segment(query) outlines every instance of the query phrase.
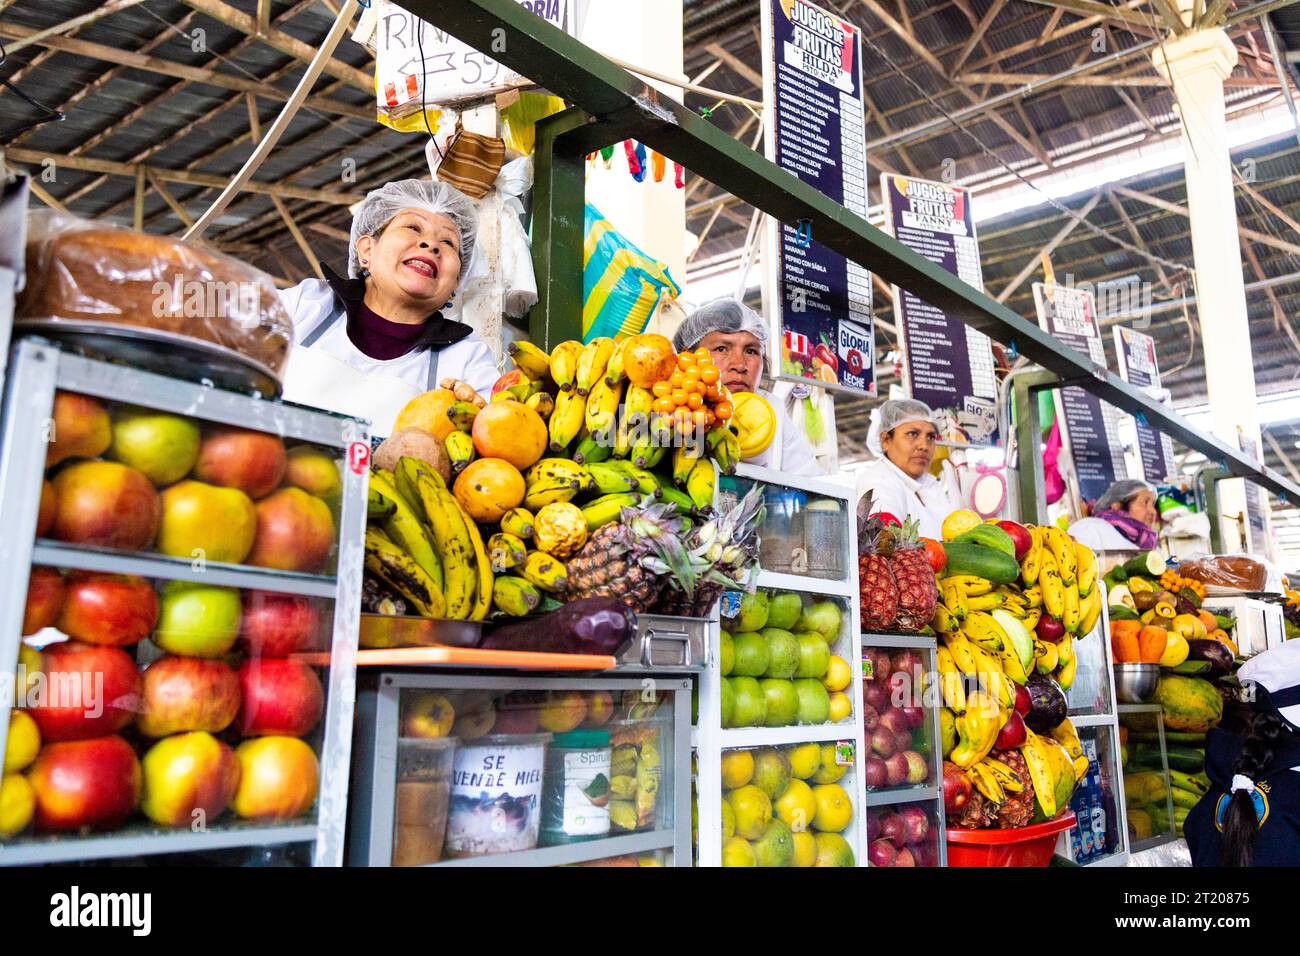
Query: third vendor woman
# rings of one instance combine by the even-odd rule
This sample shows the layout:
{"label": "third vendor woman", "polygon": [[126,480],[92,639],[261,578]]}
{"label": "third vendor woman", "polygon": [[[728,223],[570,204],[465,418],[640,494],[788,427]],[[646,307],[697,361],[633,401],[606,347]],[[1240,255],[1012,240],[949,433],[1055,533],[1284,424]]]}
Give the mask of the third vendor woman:
{"label": "third vendor woman", "polygon": [[887,512],[904,521],[909,517],[917,519],[920,536],[941,540],[943,520],[959,506],[950,499],[943,486],[929,471],[935,453],[938,431],[931,409],[922,402],[911,400],[888,400],[872,412],[867,446],[878,458],[860,473],[857,483],[859,497],[870,490],[873,496],[873,511]]}
{"label": "third vendor woman", "polygon": [[486,396],[499,375],[490,349],[468,326],[441,315],[468,269],[474,250],[477,214],[470,200],[451,186],[433,181],[413,179],[389,183],[367,195],[354,215],[351,231],[347,279],[326,270],[326,279],[308,279],[281,294],[293,322],[297,341],[285,375],[285,399],[371,420],[373,435],[387,436],[398,413],[408,401],[450,377],[464,381]]}

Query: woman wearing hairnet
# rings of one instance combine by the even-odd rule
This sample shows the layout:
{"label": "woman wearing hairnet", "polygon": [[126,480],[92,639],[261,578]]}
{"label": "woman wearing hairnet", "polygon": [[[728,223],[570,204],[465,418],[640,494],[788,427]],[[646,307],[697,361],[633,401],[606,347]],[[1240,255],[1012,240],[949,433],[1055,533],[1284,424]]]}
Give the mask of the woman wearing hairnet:
{"label": "woman wearing hairnet", "polygon": [[1077,540],[1095,550],[1113,550],[1146,551],[1154,549],[1158,543],[1157,527],[1159,520],[1155,489],[1144,481],[1137,479],[1123,479],[1113,483],[1094,504],[1091,517],[1082,519],[1070,526],[1069,533]]}
{"label": "woman wearing hairnet", "polygon": [[818,464],[810,445],[785,414],[783,406],[758,387],[764,365],[767,326],[758,314],[734,298],[724,297],[705,304],[688,316],[673,336],[673,347],[680,353],[702,346],[709,350],[720,373],[720,382],[733,392],[757,392],[774,406],[780,419],[778,429],[782,438],[779,450],[774,444],[752,459],[745,459],[746,463],[778,470],[794,476],[821,477],[825,472]]}
{"label": "woman wearing hairnet", "polygon": [[912,517],[919,523],[919,535],[941,540],[943,520],[960,505],[951,500],[943,485],[928,471],[934,456],[939,432],[931,409],[919,400],[888,400],[872,411],[867,445],[878,459],[861,471],[857,482],[858,498],[869,491],[873,497],[873,510],[887,512],[902,520]]}
{"label": "woman wearing hairnet", "polygon": [[469,267],[474,248],[477,216],[472,202],[453,187],[434,181],[412,179],[390,183],[368,194],[355,213],[351,229],[347,279],[326,270],[327,279],[308,279],[280,294],[294,323],[297,341],[285,375],[284,399],[371,420],[373,435],[387,436],[401,408],[413,397],[435,387],[444,377],[463,380],[485,396],[499,375],[491,350],[467,325],[444,318],[440,311],[449,301]]}

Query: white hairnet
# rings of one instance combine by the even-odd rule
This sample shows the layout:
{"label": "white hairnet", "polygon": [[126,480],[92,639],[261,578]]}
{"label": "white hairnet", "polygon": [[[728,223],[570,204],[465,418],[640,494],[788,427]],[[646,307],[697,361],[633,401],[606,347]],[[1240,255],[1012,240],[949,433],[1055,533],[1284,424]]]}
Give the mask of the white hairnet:
{"label": "white hairnet", "polygon": [[733,333],[748,332],[757,337],[765,355],[767,342],[767,325],[759,314],[733,297],[722,297],[705,304],[690,314],[673,335],[673,346],[679,352],[694,349],[706,335],[712,332]]}
{"label": "white hairnet", "polygon": [[1143,491],[1149,491],[1155,493],[1154,487],[1140,479],[1121,479],[1111,484],[1099,498],[1093,507],[1094,513],[1110,508],[1113,504],[1126,505],[1137,495]]}
{"label": "white hairnet", "polygon": [[469,198],[448,184],[431,180],[407,179],[388,183],[368,193],[354,215],[350,234],[348,276],[355,278],[361,274],[356,243],[363,236],[377,236],[390,221],[405,209],[417,209],[447,217],[456,227],[460,236],[460,278],[464,277],[470,265],[475,246],[478,221],[477,209]]}
{"label": "white hairnet", "polygon": [[871,411],[867,442],[869,450],[879,459],[885,456],[880,438],[900,425],[915,422],[928,422],[938,428],[932,411],[924,402],[908,399],[886,400]]}

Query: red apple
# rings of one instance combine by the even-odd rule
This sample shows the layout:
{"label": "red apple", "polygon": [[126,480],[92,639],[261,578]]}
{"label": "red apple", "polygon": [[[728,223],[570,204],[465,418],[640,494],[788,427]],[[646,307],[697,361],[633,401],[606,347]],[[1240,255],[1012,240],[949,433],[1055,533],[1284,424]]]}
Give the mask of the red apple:
{"label": "red apple", "polygon": [[1010,536],[1015,546],[1015,559],[1018,563],[1023,560],[1032,546],[1032,538],[1029,532],[1023,525],[1011,520],[1001,520],[996,522],[996,526],[1000,528]]}
{"label": "red apple", "polygon": [[42,491],[40,500],[36,530],[36,537],[45,537],[53,526],[57,513],[57,497],[52,484],[49,480],[44,480],[42,484]]}
{"label": "red apple", "polygon": [[913,745],[913,740],[910,730],[899,731],[895,735],[895,751],[900,752],[910,749]]}
{"label": "red apple", "polygon": [[539,727],[540,712],[543,702],[534,692],[523,691],[509,694],[500,702],[494,732],[500,734],[528,734],[535,733]]}
{"label": "red apple", "polygon": [[895,812],[888,812],[881,817],[881,838],[889,841],[896,847],[903,847],[906,842],[906,831],[901,817]]}
{"label": "red apple", "polygon": [[938,866],[938,849],[933,839],[910,846],[909,848],[914,858],[917,867],[933,868]]}
{"label": "red apple", "polygon": [[223,813],[236,792],[241,774],[240,763],[230,746],[203,732],[191,732],[168,737],[155,743],[142,760],[143,786],[141,809],[146,816],[160,825],[178,827],[207,826]]}
{"label": "red apple", "polygon": [[62,609],[66,592],[65,583],[58,570],[46,567],[33,567],[30,573],[21,635],[27,636],[55,624]]}
{"label": "red apple", "polygon": [[885,760],[886,773],[888,786],[893,787],[900,786],[908,782],[909,763],[905,752],[895,752]]}
{"label": "red apple", "polygon": [[903,752],[907,767],[906,780],[908,784],[915,785],[923,783],[928,779],[929,771],[929,764],[918,752],[909,749]]}
{"label": "red apple", "polygon": [[250,656],[272,658],[288,657],[292,654],[316,648],[321,620],[318,608],[309,598],[268,592],[250,591],[245,593],[240,639],[244,648]]}
{"label": "red apple", "polygon": [[28,776],[36,796],[35,826],[38,831],[76,831],[85,828],[100,830],[113,828],[125,822],[137,805],[141,790],[141,768],[131,747],[121,737],[113,735],[90,740],[49,743],[42,750]]}
{"label": "red apple", "polygon": [[916,866],[916,860],[910,848],[905,846],[899,850],[892,865],[897,868],[900,867],[912,868]]}
{"label": "red apple", "polygon": [[221,427],[212,430],[204,437],[194,469],[194,476],[202,482],[239,489],[255,500],[268,495],[279,486],[285,474],[287,459],[282,439],[273,435],[239,428]]}
{"label": "red apple", "polygon": [[914,729],[921,726],[924,721],[925,715],[924,708],[919,706],[906,706],[901,709],[908,727]]}
{"label": "red apple", "polygon": [[896,748],[895,739],[895,734],[883,726],[877,728],[871,735],[868,741],[873,753],[883,758],[888,758],[893,754]]}
{"label": "red apple", "polygon": [[867,812],[867,831],[866,842],[870,845],[880,838],[880,813]]}
{"label": "red apple", "polygon": [[868,857],[870,865],[876,867],[892,867],[897,856],[897,851],[894,845],[885,839],[878,839],[871,843],[868,850]]}
{"label": "red apple", "polygon": [[157,534],[161,518],[161,504],[155,488],[141,472],[116,462],[96,461],[79,461],[63,469],[53,480],[57,501],[57,511],[51,532],[53,538],[70,543],[128,550],[140,550],[149,546]]}
{"label": "red apple", "polygon": [[888,730],[893,734],[908,733],[910,738],[910,729],[905,716],[900,708],[891,706],[880,715],[880,726]]}
{"label": "red apple", "polygon": [[67,595],[57,628],[74,639],[97,645],[122,646],[134,644],[152,632],[158,620],[159,604],[152,583],[138,576],[74,572],[67,579]]}
{"label": "red apple", "polygon": [[869,790],[879,789],[889,785],[888,780],[888,771],[886,762],[874,754],[865,758],[863,775],[865,787]]}
{"label": "red apple", "polygon": [[239,677],[230,666],[221,661],[191,657],[165,656],[149,665],[142,675],[141,710],[137,719],[137,727],[144,736],[158,738],[177,733],[199,731],[218,733],[226,729],[238,714],[241,698]]}
{"label": "red apple", "polygon": [[321,571],[333,547],[335,530],[332,514],[325,502],[298,488],[285,488],[256,503],[257,529],[252,550],[246,559],[249,564],[286,571],[314,573]]}
{"label": "red apple", "polygon": [[37,723],[43,741],[77,740],[114,734],[130,722],[139,705],[141,682],[135,662],[128,653],[119,648],[70,642],[47,647],[43,652],[43,669],[41,677],[28,692],[28,711]]}
{"label": "red apple", "polygon": [[[864,664],[864,678],[874,682],[886,683],[892,671],[892,660],[887,650],[879,648],[865,648],[862,653]],[[869,661],[871,666],[866,666]]]}
{"label": "red apple", "polygon": [[1032,702],[1030,694],[1025,685],[1018,684],[1014,684],[1016,697],[1014,704],[1014,711],[1023,717],[1029,713],[1032,708]]}
{"label": "red apple", "polygon": [[1063,638],[1065,630],[1061,621],[1044,613],[1037,622],[1036,633],[1040,639],[1054,643],[1058,642]]}
{"label": "red apple", "polygon": [[914,650],[903,650],[896,653],[891,659],[892,669],[895,673],[905,673],[914,681],[919,680],[919,676],[924,670],[924,665],[922,659]]}
{"label": "red apple", "polygon": [[874,707],[868,706],[863,707],[862,719],[864,730],[868,732],[874,731],[879,724],[879,713]]}
{"label": "red apple", "polygon": [[1012,750],[1020,747],[1027,740],[1026,727],[1023,717],[1017,712],[1013,711],[998,734],[993,747],[998,750]]}
{"label": "red apple", "polygon": [[865,704],[878,711],[882,711],[890,705],[888,688],[885,684],[871,681],[863,684],[863,698]]}
{"label": "red apple", "polygon": [[319,765],[316,755],[306,743],[294,737],[282,736],[268,736],[242,742],[236,751],[241,767],[239,785],[231,804],[235,813],[242,818],[285,819],[300,816],[309,809],[315,801],[319,780]]}
{"label": "red apple", "polygon": [[239,674],[242,696],[239,724],[240,734],[246,737],[272,735],[300,737],[310,732],[320,720],[324,706],[324,692],[319,678],[311,667],[296,659],[248,659],[241,668]]}
{"label": "red apple", "polygon": [[614,702],[611,694],[606,690],[594,691],[589,695],[587,717],[581,726],[588,727],[599,727],[605,725],[612,717],[614,710]]}
{"label": "red apple", "polygon": [[909,804],[898,811],[904,827],[905,841],[908,845],[920,843],[928,837],[930,832],[930,820],[925,808],[915,804]]}
{"label": "red apple", "polygon": [[950,814],[959,812],[969,800],[972,792],[972,786],[963,769],[950,761],[945,761],[943,765],[943,786],[945,811]]}
{"label": "red apple", "polygon": [[94,459],[103,454],[111,444],[111,418],[105,406],[97,399],[71,392],[59,391],[54,398],[51,416],[49,420],[48,444],[44,465],[49,468],[70,458]]}

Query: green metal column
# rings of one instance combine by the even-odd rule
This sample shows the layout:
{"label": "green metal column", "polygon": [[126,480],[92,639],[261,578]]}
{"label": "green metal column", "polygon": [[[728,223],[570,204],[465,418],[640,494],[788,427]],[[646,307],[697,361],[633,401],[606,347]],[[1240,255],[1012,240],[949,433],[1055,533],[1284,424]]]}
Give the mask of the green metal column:
{"label": "green metal column", "polygon": [[546,118],[537,124],[532,219],[532,255],[538,290],[538,300],[529,314],[530,339],[547,352],[559,342],[582,337],[583,266],[585,187],[584,157],[572,151],[557,147],[561,136],[586,124],[587,115],[572,109]]}
{"label": "green metal column", "polygon": [[1198,477],[1203,483],[1204,510],[1210,521],[1210,531],[1211,551],[1215,554],[1223,554],[1222,507],[1218,489],[1219,481],[1233,477],[1232,473],[1222,467],[1210,467],[1200,472]]}
{"label": "green metal column", "polygon": [[1047,509],[1043,463],[1040,451],[1042,440],[1042,424],[1039,412],[1038,393],[1047,388],[1053,388],[1060,384],[1057,376],[1051,372],[1022,372],[1015,377],[1012,386],[1018,450],[1019,521],[1030,524],[1040,524],[1046,521]]}

